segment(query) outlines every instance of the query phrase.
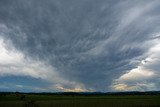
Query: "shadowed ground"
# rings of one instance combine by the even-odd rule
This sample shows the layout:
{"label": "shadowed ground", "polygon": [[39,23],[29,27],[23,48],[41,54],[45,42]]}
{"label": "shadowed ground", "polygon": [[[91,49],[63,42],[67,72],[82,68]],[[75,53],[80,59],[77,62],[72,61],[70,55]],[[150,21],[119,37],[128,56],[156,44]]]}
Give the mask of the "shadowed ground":
{"label": "shadowed ground", "polygon": [[0,107],[160,107],[160,95],[90,95],[92,96],[76,95],[39,95],[33,94],[35,95],[29,94],[18,94],[20,95],[14,94],[11,94],[7,95],[1,95],[0,98]]}

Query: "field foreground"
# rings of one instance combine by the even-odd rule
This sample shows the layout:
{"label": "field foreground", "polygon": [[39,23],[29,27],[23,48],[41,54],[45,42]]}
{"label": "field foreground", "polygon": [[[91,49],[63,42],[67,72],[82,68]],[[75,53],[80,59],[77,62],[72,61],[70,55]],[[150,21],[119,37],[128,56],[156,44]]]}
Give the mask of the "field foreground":
{"label": "field foreground", "polygon": [[67,95],[60,94],[62,95],[43,94],[17,94],[13,93],[11,94],[0,94],[0,107],[160,107],[160,95],[69,95],[71,94]]}

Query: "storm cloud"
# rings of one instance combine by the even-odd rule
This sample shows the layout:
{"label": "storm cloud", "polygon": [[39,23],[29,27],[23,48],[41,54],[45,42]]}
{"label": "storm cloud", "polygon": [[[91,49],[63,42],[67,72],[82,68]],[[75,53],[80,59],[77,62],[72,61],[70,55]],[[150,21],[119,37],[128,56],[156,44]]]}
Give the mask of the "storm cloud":
{"label": "storm cloud", "polygon": [[[159,39],[160,37],[160,2],[157,0],[136,0],[132,1],[128,0],[26,0],[0,0],[0,79],[1,84],[0,86],[0,90],[7,90],[12,87],[14,87],[12,91],[22,90],[24,88],[30,91],[105,91],[113,91],[158,90],[160,85],[159,73],[160,49]],[[6,78],[21,78],[18,80],[13,82]],[[36,80],[39,85],[34,84]]]}

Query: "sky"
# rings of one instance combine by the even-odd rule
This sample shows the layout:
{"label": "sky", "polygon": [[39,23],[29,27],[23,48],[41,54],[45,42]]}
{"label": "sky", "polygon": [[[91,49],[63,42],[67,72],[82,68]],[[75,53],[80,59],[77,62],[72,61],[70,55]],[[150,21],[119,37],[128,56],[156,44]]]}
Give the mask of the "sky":
{"label": "sky", "polygon": [[96,92],[137,91],[158,91],[160,88],[160,4],[159,0],[0,0],[0,91],[38,92]]}

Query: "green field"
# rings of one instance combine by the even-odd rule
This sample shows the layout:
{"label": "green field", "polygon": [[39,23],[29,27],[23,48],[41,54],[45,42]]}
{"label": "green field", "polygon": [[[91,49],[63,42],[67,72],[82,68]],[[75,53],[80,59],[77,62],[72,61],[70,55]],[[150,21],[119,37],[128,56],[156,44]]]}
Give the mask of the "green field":
{"label": "green field", "polygon": [[28,94],[20,95],[12,94],[8,94],[6,95],[0,95],[0,107],[160,107],[160,95],[101,95],[95,96],[97,95],[90,96],[86,96],[80,95],[82,96],[63,95],[32,95]]}

